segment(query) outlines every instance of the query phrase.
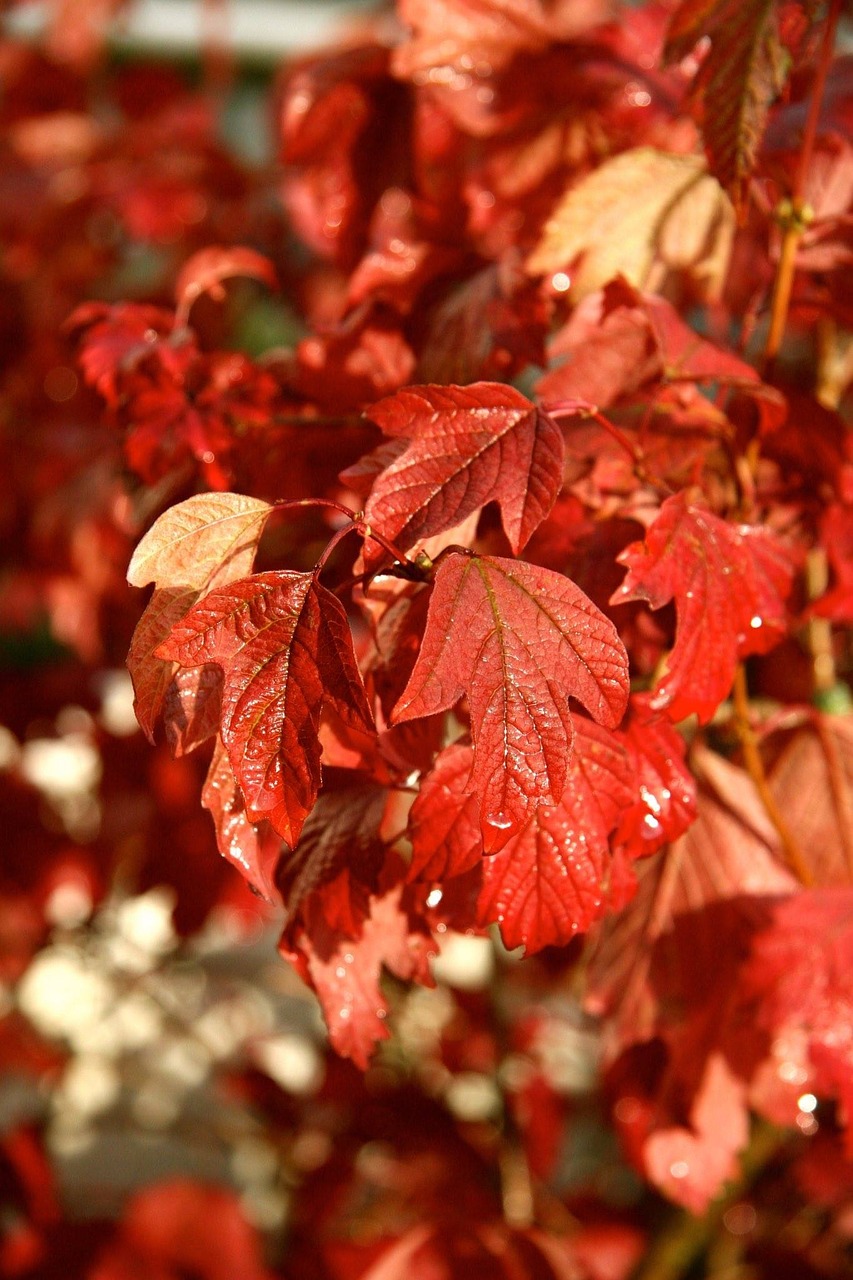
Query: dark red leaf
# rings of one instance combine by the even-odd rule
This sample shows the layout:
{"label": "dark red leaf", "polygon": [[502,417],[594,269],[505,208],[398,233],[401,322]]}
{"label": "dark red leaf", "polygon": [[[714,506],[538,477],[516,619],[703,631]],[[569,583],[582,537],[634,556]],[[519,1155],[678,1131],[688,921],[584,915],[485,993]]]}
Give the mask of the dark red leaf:
{"label": "dark red leaf", "polygon": [[378,836],[385,809],[386,790],[355,774],[357,784],[341,790],[324,791],[306,822],[296,849],[284,853],[278,867],[277,882],[286,907],[286,925],[297,915],[305,898],[346,870],[354,878],[374,891],[384,855],[384,845]]}
{"label": "dark red leaf", "polygon": [[663,680],[659,683],[649,706],[654,710],[664,710],[674,722],[694,712],[707,723],[729,691],[738,659],[772,649],[788,628],[784,601],[790,588],[794,568],[792,555],[768,528],[732,524],[689,503],[684,492],[667,499],[644,541],[634,543],[617,558],[629,568],[625,581],[610,599],[613,605],[636,599],[646,600],[654,610],[675,599],[677,625],[675,641]]}
{"label": "dark red leaf", "polygon": [[502,558],[469,556],[451,552],[437,569],[422,646],[407,688],[394,711],[397,722],[450,709],[465,693],[469,703],[474,754],[471,784],[478,797],[486,850],[499,849],[539,804],[556,804],[564,794],[574,728],[568,700],[576,697],[599,722],[611,727],[619,723],[627,701],[627,658],[614,627],[571,580],[549,570]]}
{"label": "dark red leaf", "polygon": [[553,506],[562,481],[563,455],[562,435],[555,422],[514,389],[498,383],[477,383],[467,387],[409,387],[371,406],[369,415],[387,435],[409,440],[408,447],[378,476],[364,510],[367,521],[406,549],[418,541],[451,528],[488,502],[497,500],[512,549],[518,554]]}
{"label": "dark red leaf", "polygon": [[320,781],[319,717],[323,704],[330,703],[346,722],[364,730],[372,725],[372,718],[353,652],[348,624],[342,606],[312,575],[285,571],[255,575],[208,594],[189,611],[157,653],[191,668],[214,662],[223,669],[222,735],[252,821],[267,818],[291,847],[296,844],[303,822],[315,803]]}

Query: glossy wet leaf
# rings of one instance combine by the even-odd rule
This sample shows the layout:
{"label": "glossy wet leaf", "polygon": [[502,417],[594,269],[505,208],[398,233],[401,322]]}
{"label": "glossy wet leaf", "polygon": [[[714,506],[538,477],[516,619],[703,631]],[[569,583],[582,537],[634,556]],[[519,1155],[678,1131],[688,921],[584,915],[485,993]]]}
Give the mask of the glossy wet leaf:
{"label": "glossy wet leaf", "polygon": [[324,704],[330,704],[345,721],[360,729],[370,729],[372,718],[353,652],[348,623],[340,603],[309,574],[284,571],[256,575],[207,594],[190,610],[159,649],[159,654],[190,668],[215,662],[224,672],[221,733],[251,821],[267,818],[288,844],[295,845],[303,823],[314,804],[320,785],[319,717]]}
{"label": "glossy wet leaf", "polygon": [[436,573],[423,642],[408,685],[393,714],[397,722],[448,710],[465,694],[470,711],[474,756],[471,784],[478,797],[486,850],[499,848],[539,804],[557,804],[564,792],[572,746],[573,722],[568,699],[576,698],[598,722],[612,727],[619,723],[627,698],[627,659],[614,627],[573,582],[551,570],[497,557],[475,557],[452,552],[443,559]]}
{"label": "glossy wet leaf", "polygon": [[556,423],[513,387],[495,383],[476,383],[469,386],[430,386],[406,388],[370,407],[368,415],[389,436],[407,441],[406,447],[377,477],[365,507],[365,519],[406,550],[417,542],[451,528],[488,502],[497,501],[512,549],[518,554],[553,506],[563,478],[563,439]]}

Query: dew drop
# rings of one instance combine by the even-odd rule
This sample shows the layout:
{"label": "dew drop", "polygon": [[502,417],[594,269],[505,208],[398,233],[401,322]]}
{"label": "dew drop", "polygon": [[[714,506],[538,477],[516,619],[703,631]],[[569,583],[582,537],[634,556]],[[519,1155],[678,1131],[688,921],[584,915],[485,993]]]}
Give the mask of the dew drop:
{"label": "dew drop", "polygon": [[342,965],[338,965],[335,970],[335,974],[340,980],[346,976],[346,968]]}
{"label": "dew drop", "polygon": [[339,1011],[339,1017],[344,1021],[349,1019],[351,1014],[351,1010],[348,1006],[343,1006]]}
{"label": "dew drop", "polygon": [[683,1160],[679,1160],[672,1163],[669,1170],[670,1174],[673,1178],[680,1179],[685,1178],[689,1172],[689,1166],[687,1162]]}
{"label": "dew drop", "polygon": [[487,814],[485,820],[487,824],[497,830],[506,830],[512,827],[513,821],[509,816],[502,812]]}
{"label": "dew drop", "polygon": [[750,620],[750,627],[757,630],[762,627],[763,623],[763,619],[758,615],[753,615]]}

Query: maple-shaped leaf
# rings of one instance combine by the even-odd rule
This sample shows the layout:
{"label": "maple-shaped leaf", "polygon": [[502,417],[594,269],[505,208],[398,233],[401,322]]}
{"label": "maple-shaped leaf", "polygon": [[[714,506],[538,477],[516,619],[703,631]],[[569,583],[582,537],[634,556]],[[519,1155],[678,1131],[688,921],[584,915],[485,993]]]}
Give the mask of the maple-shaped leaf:
{"label": "maple-shaped leaf", "polygon": [[408,685],[393,713],[397,722],[450,709],[465,694],[469,700],[474,756],[471,784],[478,797],[486,850],[499,848],[540,803],[555,804],[561,799],[566,782],[573,735],[569,698],[576,698],[597,721],[611,728],[620,722],[627,699],[628,677],[627,656],[614,626],[572,581],[555,572],[514,560],[449,553],[438,566],[422,645]]}
{"label": "maple-shaped leaf", "polygon": [[303,977],[316,990],[328,1026],[331,1043],[336,1052],[351,1059],[364,1071],[379,1041],[390,1036],[386,1021],[388,1006],[379,986],[383,966],[402,979],[414,979],[432,986],[428,965],[429,956],[436,952],[427,934],[413,930],[411,921],[402,901],[401,888],[397,886],[388,892],[370,898],[369,911],[359,938],[337,937],[327,928],[317,937],[300,930],[293,940],[287,932],[279,945],[283,955],[294,963]]}
{"label": "maple-shaped leaf", "polygon": [[366,521],[407,549],[417,541],[453,527],[487,502],[497,501],[512,549],[517,555],[552,508],[563,479],[563,438],[556,423],[513,387],[487,382],[463,386],[408,387],[372,405],[367,414],[389,436],[409,440],[407,448],[378,475],[364,510]]}
{"label": "maple-shaped leaf", "polygon": [[194,605],[158,650],[158,655],[192,668],[215,662],[224,672],[221,733],[251,821],[267,818],[289,845],[295,845],[305,819],[315,803],[320,783],[319,719],[323,706],[330,703],[346,723],[367,731],[374,723],[354,655],[347,618],[339,601],[310,574],[284,571],[254,575],[210,592]]}
{"label": "maple-shaped leaf", "polygon": [[[203,591],[249,574],[263,527],[273,508],[263,501],[232,493],[209,493],[195,496],[165,511],[137,545],[128,570],[128,582],[141,587],[152,581],[157,587],[133,634],[127,661],[134,688],[136,717],[150,741],[176,671],[175,665],[155,655],[157,649]],[[193,692],[185,680],[183,692],[175,691],[173,741],[181,741],[183,751],[191,750],[190,740],[203,740],[194,735],[184,736],[190,719],[198,726],[201,707],[198,688]]]}
{"label": "maple-shaped leaf", "polygon": [[634,794],[634,773],[626,754],[614,734],[578,718],[575,723],[575,741],[562,798],[556,806],[539,806],[525,827],[498,852],[483,860],[483,882],[477,907],[479,924],[497,921],[506,947],[524,946],[529,953],[550,945],[564,945],[602,914],[608,904],[609,878],[609,836]]}
{"label": "maple-shaped leaf", "polygon": [[817,886],[849,884],[853,878],[853,715],[828,715],[813,711],[808,721],[787,741],[780,755],[774,760],[769,780],[771,788],[789,831],[802,853]]}
{"label": "maple-shaped leaf", "polygon": [[710,48],[697,74],[696,89],[701,106],[703,136],[712,171],[740,206],[762,136],[770,105],[782,89],[790,61],[780,33],[778,0],[684,0],[671,19],[664,55],[667,60],[679,60],[690,54],[701,39],[710,39]]}
{"label": "maple-shaped leaf", "polygon": [[719,289],[726,272],[733,227],[732,209],[717,180],[707,172],[703,158],[639,147],[607,160],[569,188],[546,224],[539,242],[525,265],[532,275],[571,270],[571,296],[576,302],[620,274],[638,288],[646,283],[655,261],[674,269],[688,269],[705,282],[705,291],[713,296]]}
{"label": "maple-shaped leaf", "polygon": [[412,858],[408,876],[413,880],[434,881],[462,874],[476,866],[482,858],[483,846],[479,825],[477,796],[471,791],[470,782],[474,760],[472,749],[465,744],[455,744],[439,754],[430,773],[423,779],[409,815],[408,834],[412,844]]}
{"label": "maple-shaped leaf", "polygon": [[229,760],[224,743],[218,737],[202,793],[201,802],[213,818],[219,853],[233,864],[255,890],[270,902],[279,902],[279,896],[275,883],[275,871],[280,851],[281,841],[266,824],[255,826],[246,813],[245,803]]}
{"label": "maple-shaped leaf", "polygon": [[276,288],[276,278],[272,263],[260,253],[246,247],[234,246],[229,247],[207,246],[192,256],[181,269],[175,282],[176,314],[176,326],[186,325],[192,304],[204,293],[208,293],[217,301],[221,301],[225,295],[222,281],[236,277],[250,277],[263,282],[272,288]]}
{"label": "maple-shaped leaf", "polygon": [[610,599],[613,604],[645,599],[654,610],[674,599],[677,622],[675,640],[662,681],[658,685],[649,706],[654,710],[663,710],[675,722],[695,712],[703,723],[709,720],[730,689],[738,659],[770,650],[785,633],[787,622],[784,600],[790,588],[794,567],[791,554],[770,530],[762,527],[734,525],[701,508],[691,505],[683,492],[666,500],[643,542],[632,543],[617,559],[629,569],[625,580]]}

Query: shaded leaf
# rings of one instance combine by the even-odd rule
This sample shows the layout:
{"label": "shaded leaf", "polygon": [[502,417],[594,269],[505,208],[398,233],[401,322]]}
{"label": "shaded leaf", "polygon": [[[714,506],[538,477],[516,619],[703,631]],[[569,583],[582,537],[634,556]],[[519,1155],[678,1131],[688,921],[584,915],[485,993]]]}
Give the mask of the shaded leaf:
{"label": "shaded leaf", "polygon": [[697,75],[696,88],[701,105],[703,136],[711,169],[738,205],[743,204],[745,183],[749,178],[764,130],[769,107],[783,87],[790,62],[779,33],[779,0],[685,0],[671,19],[664,56],[673,61],[689,55],[701,38],[710,37],[710,48]]}
{"label": "shaded leaf", "polygon": [[597,919],[609,904],[609,835],[634,793],[634,774],[625,752],[611,732],[577,718],[574,745],[562,798],[555,807],[540,805],[522,831],[512,837],[500,851],[483,860],[483,881],[478,904],[479,923],[497,922],[506,947],[524,946],[529,953],[550,945],[565,945]]}
{"label": "shaded leaf", "polygon": [[304,820],[315,803],[320,783],[319,717],[322,707],[329,702],[345,722],[363,730],[372,727],[372,718],[354,656],[347,618],[339,601],[309,574],[284,571],[256,575],[211,592],[194,605],[157,652],[190,668],[214,662],[224,670],[221,732],[252,821],[266,817],[289,845],[295,845]]}
{"label": "shaded leaf", "polygon": [[768,528],[735,525],[688,503],[684,492],[667,499],[643,542],[632,543],[617,559],[629,569],[625,580],[610,599],[613,604],[645,599],[654,610],[675,599],[677,623],[676,636],[663,679],[656,688],[650,706],[677,721],[694,712],[706,723],[729,692],[738,659],[770,650],[786,632],[787,622],[784,600],[790,588],[793,572],[792,556]]}
{"label": "shaded leaf", "polygon": [[378,1043],[390,1035],[386,1022],[388,1006],[379,986],[383,966],[402,979],[416,979],[432,986],[427,966],[429,954],[435,954],[424,933],[413,932],[408,914],[401,904],[401,892],[399,887],[370,899],[370,910],[360,937],[354,940],[332,936],[327,928],[319,936],[300,931],[293,941],[286,935],[281,944],[283,954],[295,964],[317,993],[328,1026],[330,1039],[336,1052],[351,1059],[364,1071]]}
{"label": "shaded leaf", "polygon": [[365,778],[354,775],[359,783],[340,790],[324,791],[305,824],[297,848],[284,853],[278,868],[277,881],[285,905],[288,921],[294,918],[306,898],[345,870],[362,884],[376,890],[376,880],[383,863],[384,845],[378,836],[385,809],[386,790]]}
{"label": "shaded leaf", "polygon": [[511,546],[517,555],[553,506],[563,478],[563,439],[557,424],[515,389],[499,383],[475,383],[468,387],[409,387],[371,406],[369,416],[389,436],[409,440],[407,448],[377,477],[365,508],[365,520],[406,549],[419,540],[452,528],[489,501],[497,501]]}
{"label": "shaded leaf", "polygon": [[176,665],[155,656],[157,648],[166,639],[173,625],[181,619],[198,597],[199,591],[177,587],[166,587],[154,592],[134,631],[126,661],[134,689],[134,709],[139,725],[153,744],[155,727],[176,670]]}
{"label": "shaded leaf", "polygon": [[568,699],[576,697],[596,720],[611,727],[618,724],[627,701],[627,657],[614,627],[572,581],[550,570],[502,558],[469,556],[451,551],[437,569],[422,646],[409,683],[393,714],[398,722],[447,710],[467,694],[474,747],[472,787],[478,796],[486,850],[499,848],[540,803],[557,804],[565,787],[574,729]]}

